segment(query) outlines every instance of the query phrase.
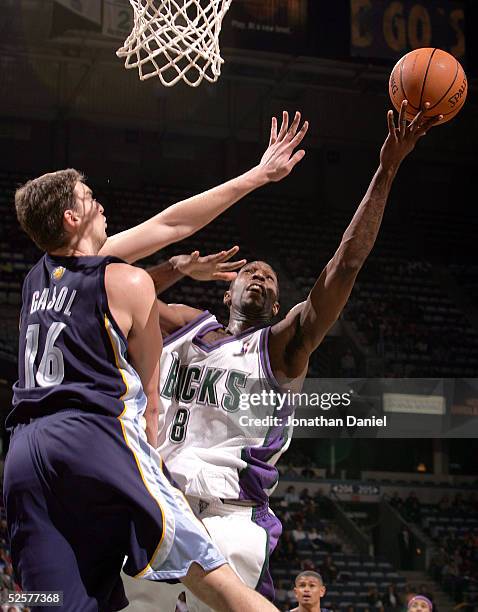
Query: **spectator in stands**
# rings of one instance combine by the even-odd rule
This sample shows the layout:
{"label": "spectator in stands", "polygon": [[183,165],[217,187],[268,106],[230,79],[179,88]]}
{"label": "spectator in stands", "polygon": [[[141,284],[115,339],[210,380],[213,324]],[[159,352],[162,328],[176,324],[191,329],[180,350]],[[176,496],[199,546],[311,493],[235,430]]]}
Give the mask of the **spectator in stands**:
{"label": "spectator in stands", "polygon": [[355,358],[350,348],[348,348],[341,358],[341,376],[345,378],[351,378],[355,376],[357,368],[356,367],[356,363]]}
{"label": "spectator in stands", "polygon": [[308,534],[308,538],[312,549],[316,550],[320,550],[321,546],[322,539],[319,533],[318,532],[316,527],[311,527],[311,528]]}
{"label": "spectator in stands", "polygon": [[322,576],[314,571],[301,572],[296,578],[294,591],[296,599],[299,605],[290,612],[331,612],[331,611],[321,607],[320,602],[321,598],[324,597],[326,590]]}
{"label": "spectator in stands", "polygon": [[315,473],[311,466],[310,465],[306,465],[301,471],[301,475],[303,478],[307,478],[310,479],[315,478]]}
{"label": "spectator in stands", "polygon": [[320,567],[320,574],[323,578],[323,579],[327,584],[334,583],[336,579],[338,574],[338,570],[337,566],[333,563],[332,556],[328,555]]}
{"label": "spectator in stands", "polygon": [[287,593],[288,604],[287,611],[289,612],[290,608],[293,607],[297,599],[296,596],[295,591],[295,587],[292,587]]}
{"label": "spectator in stands", "polygon": [[307,534],[305,530],[304,531],[304,526],[302,522],[298,522],[295,529],[292,532],[292,537],[295,543],[298,544],[298,543],[303,541],[303,540],[307,539]]}
{"label": "spectator in stands", "polygon": [[430,562],[430,567],[429,569],[435,581],[440,581],[442,573],[442,567],[446,564],[447,560],[447,555],[446,551],[444,547],[440,547],[439,549],[435,550]]}
{"label": "spectator in stands", "polygon": [[404,570],[408,570],[412,569],[413,557],[413,538],[412,534],[406,525],[402,525],[401,531],[399,533],[399,542],[400,564],[400,568]]}
{"label": "spectator in stands", "polygon": [[370,587],[367,596],[367,602],[370,607],[371,608],[375,610],[378,609],[383,609],[383,603],[376,587]]}
{"label": "spectator in stands", "polygon": [[408,519],[413,522],[417,522],[420,518],[421,510],[420,501],[413,490],[406,499],[404,506],[405,513]]}
{"label": "spectator in stands", "polygon": [[324,526],[321,534],[322,544],[324,549],[330,552],[338,552],[341,550],[341,546],[340,541],[337,536],[328,526]]}
{"label": "spectator in stands", "polygon": [[395,585],[393,584],[389,584],[386,592],[382,596],[382,601],[386,612],[392,610],[401,609],[402,603],[400,596]]}
{"label": "spectator in stands", "polygon": [[395,491],[390,499],[389,503],[400,512],[402,512],[403,502],[402,498],[399,496],[397,491]]}
{"label": "spectator in stands", "polygon": [[304,488],[300,494],[300,498],[306,505],[312,498],[309,493],[309,489],[308,488]]}
{"label": "spectator in stands", "polygon": [[16,591],[17,589],[13,577],[13,569],[10,563],[6,565],[2,574],[0,574],[0,588],[5,589],[9,591]]}
{"label": "spectator in stands", "polygon": [[292,485],[286,489],[286,492],[284,496],[284,500],[286,503],[286,505],[293,504],[299,504],[300,502],[300,498],[296,491],[294,486]]}
{"label": "spectator in stands", "polygon": [[279,541],[278,547],[276,548],[275,555],[277,559],[286,561],[290,564],[293,564],[295,560],[298,560],[297,552],[297,548],[290,531],[286,530],[283,534]]}
{"label": "spectator in stands", "polygon": [[279,579],[276,583],[276,594],[275,599],[276,603],[280,605],[280,609],[288,610],[289,606],[286,607],[284,604],[288,603],[287,591],[284,587],[284,581]]}
{"label": "spectator in stands", "polygon": [[450,586],[450,590],[453,590],[453,584],[460,574],[459,568],[458,564],[455,559],[449,558],[445,564],[442,569],[441,574],[442,579],[446,586]]}
{"label": "spectator in stands", "polygon": [[322,524],[318,518],[317,513],[318,515],[316,502],[311,498],[305,505],[303,512],[304,516],[306,522],[313,523],[318,526],[319,529],[322,529]]}
{"label": "spectator in stands", "polygon": [[410,612],[430,612],[434,611],[433,605],[431,601],[426,597],[422,595],[416,595],[411,598],[408,604],[407,610]]}
{"label": "spectator in stands", "polygon": [[289,463],[286,464],[283,469],[282,474],[282,475],[290,478],[291,479],[295,479],[299,476],[300,476],[299,472],[295,467],[295,465],[297,465],[298,460],[289,458]]}
{"label": "spectator in stands", "polygon": [[301,569],[305,571],[314,571],[315,569],[315,564],[313,560],[309,558],[308,558],[301,560]]}
{"label": "spectator in stands", "polygon": [[280,604],[287,602],[287,591],[284,587],[284,584],[282,580],[278,580],[276,584],[275,595],[275,601]]}
{"label": "spectator in stands", "polygon": [[337,582],[346,583],[352,581],[353,581],[353,576],[352,572],[348,569],[341,569],[338,574],[337,577]]}
{"label": "spectator in stands", "polygon": [[439,510],[441,514],[446,513],[450,510],[451,506],[451,503],[449,498],[448,495],[444,495],[440,500],[438,504]]}

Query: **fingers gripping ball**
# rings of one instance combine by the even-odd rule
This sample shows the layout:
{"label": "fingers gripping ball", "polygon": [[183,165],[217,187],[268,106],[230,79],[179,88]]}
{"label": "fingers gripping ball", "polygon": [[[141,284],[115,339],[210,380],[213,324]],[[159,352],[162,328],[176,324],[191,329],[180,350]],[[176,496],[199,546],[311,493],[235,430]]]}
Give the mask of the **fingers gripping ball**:
{"label": "fingers gripping ball", "polygon": [[465,72],[459,62],[450,54],[440,49],[434,48],[421,48],[412,51],[402,57],[392,70],[389,81],[389,94],[395,109],[399,111],[402,102],[405,98],[408,102],[406,118],[411,121],[418,112],[423,109],[426,102],[431,103],[423,117],[429,118],[443,115],[442,123],[449,121],[461,110],[466,99],[468,86]]}

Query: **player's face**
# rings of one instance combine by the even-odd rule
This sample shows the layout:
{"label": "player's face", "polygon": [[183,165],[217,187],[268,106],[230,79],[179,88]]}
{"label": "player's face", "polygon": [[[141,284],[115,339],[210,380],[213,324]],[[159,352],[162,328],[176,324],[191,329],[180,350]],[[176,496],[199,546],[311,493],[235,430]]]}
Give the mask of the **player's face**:
{"label": "player's face", "polygon": [[414,600],[409,604],[408,609],[409,612],[431,612],[431,609],[429,605],[426,601],[422,600]]}
{"label": "player's face", "polygon": [[276,315],[279,308],[277,299],[278,293],[278,284],[277,277],[271,266],[264,262],[256,261],[245,265],[240,271],[229,292],[229,302],[239,310],[258,314],[265,315],[271,318]]}
{"label": "player's face", "polygon": [[90,238],[93,242],[99,251],[107,239],[106,229],[107,225],[103,207],[93,196],[93,192],[88,186],[81,182],[77,182],[74,191],[76,206],[76,211],[80,218],[78,229],[79,237]]}
{"label": "player's face", "polygon": [[312,576],[305,576],[299,578],[296,582],[294,590],[298,603],[304,605],[312,606],[317,605],[325,594],[325,586],[316,578]]}

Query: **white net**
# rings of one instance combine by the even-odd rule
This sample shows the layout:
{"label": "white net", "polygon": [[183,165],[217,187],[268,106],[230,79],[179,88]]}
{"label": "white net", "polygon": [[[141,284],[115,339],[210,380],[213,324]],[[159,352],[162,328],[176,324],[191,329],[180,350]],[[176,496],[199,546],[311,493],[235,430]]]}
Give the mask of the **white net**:
{"label": "white net", "polygon": [[130,69],[138,68],[141,81],[157,76],[165,86],[172,86],[181,80],[195,88],[205,79],[210,82],[215,82],[219,77],[223,60],[220,54],[219,37],[223,18],[233,0],[130,0],[134,13],[134,23],[132,31],[121,48],[117,52],[118,57],[125,58],[125,68]]}

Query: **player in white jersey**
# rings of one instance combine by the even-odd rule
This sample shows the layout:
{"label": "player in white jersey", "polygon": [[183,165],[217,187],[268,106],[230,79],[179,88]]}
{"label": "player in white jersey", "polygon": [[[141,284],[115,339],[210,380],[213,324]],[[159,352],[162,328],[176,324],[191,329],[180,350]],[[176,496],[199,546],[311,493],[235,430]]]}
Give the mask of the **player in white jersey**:
{"label": "player in white jersey", "polygon": [[[375,243],[391,187],[400,164],[437,119],[425,120],[420,112],[408,127],[403,103],[397,129],[391,110],[388,114],[388,134],[380,153],[380,164],[335,254],[323,270],[306,300],[292,309],[284,319],[272,326],[270,322],[279,312],[279,292],[276,274],[269,264],[258,260],[243,266],[223,298],[230,313],[228,327],[223,327],[212,314],[188,306],[159,304],[161,327],[166,336],[161,361],[160,393],[163,411],[162,428],[159,437],[159,450],[172,476],[186,495],[198,517],[202,519],[217,546],[244,581],[268,597],[273,598],[273,587],[268,568],[268,558],[281,532],[280,522],[268,508],[267,499],[278,478],[275,462],[289,444],[291,432],[286,425],[291,408],[285,405],[277,422],[275,406],[260,404],[260,417],[271,417],[262,427],[249,426],[241,417],[254,410],[241,411],[241,396],[273,390],[300,389],[308,368],[309,359],[341,312],[349,296],[358,273]],[[191,612],[208,610],[188,592],[187,601]],[[161,270],[152,272],[156,285],[160,286]]]}

